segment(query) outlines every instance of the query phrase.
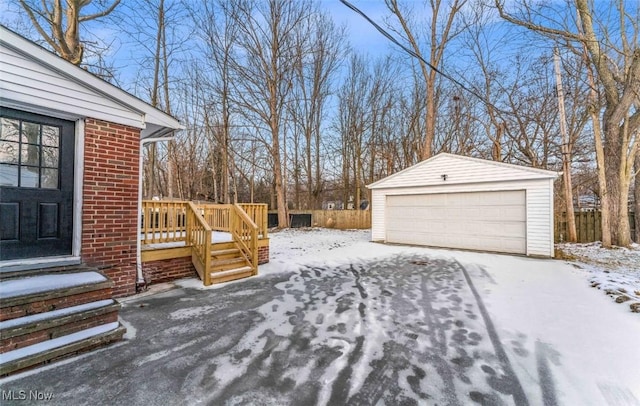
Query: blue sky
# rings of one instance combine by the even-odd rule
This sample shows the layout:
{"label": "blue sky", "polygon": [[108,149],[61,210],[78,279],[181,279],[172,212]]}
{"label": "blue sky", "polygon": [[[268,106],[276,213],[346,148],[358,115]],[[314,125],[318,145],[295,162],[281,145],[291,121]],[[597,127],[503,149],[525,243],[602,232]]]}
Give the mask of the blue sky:
{"label": "blue sky", "polygon": [[[319,0],[320,6],[330,13],[337,25],[344,24],[347,26],[349,41],[354,49],[367,52],[373,55],[388,52],[390,44],[381,34],[362,17],[347,7],[338,0]],[[382,23],[384,15],[388,14],[388,11],[382,0],[350,0],[351,3],[360,9],[376,22]]]}

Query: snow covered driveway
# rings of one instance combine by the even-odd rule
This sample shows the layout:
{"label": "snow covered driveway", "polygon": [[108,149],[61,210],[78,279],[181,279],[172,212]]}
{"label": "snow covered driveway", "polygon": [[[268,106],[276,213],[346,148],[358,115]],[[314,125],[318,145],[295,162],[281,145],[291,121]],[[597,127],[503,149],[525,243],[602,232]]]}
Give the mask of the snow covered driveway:
{"label": "snow covered driveway", "polygon": [[310,404],[544,405],[640,405],[640,319],[590,287],[582,271],[559,261],[410,247],[391,246],[369,243],[367,231],[291,230],[272,234],[272,262],[260,268],[261,276],[203,290],[196,281],[186,281],[177,289],[127,302],[121,313],[131,336],[126,342],[66,363],[2,381],[2,390],[36,390],[54,394],[52,404],[117,404],[140,405],[192,404]]}

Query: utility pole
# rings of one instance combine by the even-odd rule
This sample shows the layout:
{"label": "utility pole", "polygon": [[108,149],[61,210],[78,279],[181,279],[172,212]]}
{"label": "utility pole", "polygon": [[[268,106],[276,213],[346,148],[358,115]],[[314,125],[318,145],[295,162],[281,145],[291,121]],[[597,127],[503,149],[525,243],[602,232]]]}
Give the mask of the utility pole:
{"label": "utility pole", "polygon": [[567,129],[563,90],[560,66],[560,59],[557,47],[554,50],[554,62],[559,113],[559,118],[561,137],[561,148],[563,168],[563,182],[567,221],[567,236],[566,240],[570,242],[577,242],[577,237],[573,201],[571,174],[571,157],[570,142]]}

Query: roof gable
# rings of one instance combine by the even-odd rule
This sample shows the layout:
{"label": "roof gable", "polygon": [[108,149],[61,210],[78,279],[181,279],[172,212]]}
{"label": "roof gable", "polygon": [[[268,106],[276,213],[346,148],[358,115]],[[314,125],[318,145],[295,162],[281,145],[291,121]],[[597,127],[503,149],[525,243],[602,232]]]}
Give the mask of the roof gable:
{"label": "roof gable", "polygon": [[117,87],[106,82],[0,25],[0,100],[4,106],[71,119],[89,117],[140,128],[142,138],[162,136],[183,128],[176,119]]}
{"label": "roof gable", "polygon": [[[558,176],[556,172],[475,158],[445,153],[441,153],[428,159],[369,185],[368,188],[375,189],[406,187],[428,186],[482,182],[492,182],[539,179],[552,179]],[[446,181],[443,176],[446,175]]]}

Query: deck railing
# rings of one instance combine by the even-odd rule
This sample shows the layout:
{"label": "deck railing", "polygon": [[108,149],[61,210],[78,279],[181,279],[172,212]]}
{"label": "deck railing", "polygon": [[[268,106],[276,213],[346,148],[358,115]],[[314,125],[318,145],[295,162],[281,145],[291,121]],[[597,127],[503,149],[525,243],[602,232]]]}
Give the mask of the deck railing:
{"label": "deck railing", "polygon": [[237,204],[242,208],[258,227],[258,237],[264,239],[268,238],[268,204],[243,203]]}
{"label": "deck railing", "polygon": [[143,244],[163,243],[185,241],[187,202],[181,201],[160,201],[146,200],[142,202],[142,221],[141,228],[142,234],[141,239]]}
{"label": "deck railing", "polygon": [[241,207],[237,204],[232,206],[230,221],[231,233],[245,259],[251,263],[254,276],[257,272],[257,265],[258,256],[257,251],[258,227]]}
{"label": "deck railing", "polygon": [[216,204],[196,203],[184,201],[165,201],[143,200],[142,207],[141,242],[145,245],[160,243],[184,242],[185,246],[191,246],[192,261],[201,279],[205,285],[211,284],[211,253],[213,240],[212,235],[214,231],[230,233],[234,241],[247,261],[252,265],[253,273],[257,275],[258,249],[258,238],[267,239],[267,204]]}
{"label": "deck railing", "polygon": [[230,212],[233,206],[229,204],[222,205],[220,204],[198,204],[196,205],[201,212],[205,220],[214,231],[230,232]]}
{"label": "deck railing", "polygon": [[211,285],[211,277],[210,273],[211,265],[211,250],[212,230],[203,217],[198,207],[189,201],[186,213],[186,243],[191,246],[192,258],[192,262],[205,286]]}

